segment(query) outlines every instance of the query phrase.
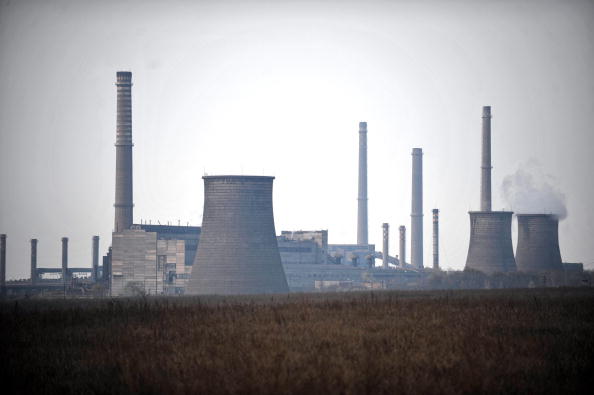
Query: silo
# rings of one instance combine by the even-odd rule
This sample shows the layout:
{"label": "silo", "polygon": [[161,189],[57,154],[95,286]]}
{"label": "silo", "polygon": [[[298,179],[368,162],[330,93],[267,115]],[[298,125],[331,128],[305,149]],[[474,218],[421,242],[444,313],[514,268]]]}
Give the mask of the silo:
{"label": "silo", "polygon": [[482,141],[480,205],[481,211],[469,211],[471,228],[469,247],[465,269],[477,270],[487,274],[498,272],[516,271],[516,265],[514,257],[511,236],[511,221],[513,212],[502,211],[498,212],[491,212],[491,106],[484,106],[482,117]]}
{"label": "silo", "polygon": [[204,176],[204,206],[201,236],[186,294],[239,294],[288,293],[288,287],[277,244],[273,213],[272,190],[274,177],[224,175],[226,176]]}
{"label": "silo", "polygon": [[558,220],[555,215],[541,214],[517,214],[518,226],[518,240],[516,252],[516,259],[518,270],[525,272],[535,272],[562,271],[563,267],[560,252],[558,237]]}

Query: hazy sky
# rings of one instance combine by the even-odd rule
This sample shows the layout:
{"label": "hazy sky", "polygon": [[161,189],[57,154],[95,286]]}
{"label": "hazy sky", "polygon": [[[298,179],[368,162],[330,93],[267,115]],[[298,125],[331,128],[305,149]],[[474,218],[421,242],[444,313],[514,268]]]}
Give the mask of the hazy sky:
{"label": "hazy sky", "polygon": [[135,222],[146,219],[196,224],[201,223],[204,173],[276,175],[274,194],[276,230],[328,229],[330,243],[354,243],[356,238],[358,121],[368,121],[369,215],[370,242],[381,248],[381,222],[390,222],[392,254],[397,243],[397,226],[410,224],[411,149],[420,146],[424,152],[425,264],[431,264],[431,208],[441,209],[441,266],[463,269],[468,248],[469,230],[468,209],[479,209],[481,106],[492,105],[493,209],[510,208],[500,192],[503,180],[525,163],[540,163],[540,170],[565,195],[568,215],[560,224],[560,243],[563,260],[593,265],[594,128],[594,2],[590,1],[201,1],[1,1],[0,13],[0,232],[8,235],[8,278],[29,276],[29,238],[39,238],[39,267],[60,266],[60,237],[70,236],[70,266],[91,266],[91,235],[100,234],[102,253],[109,246],[113,223],[116,99],[115,76],[117,69],[133,71],[133,111]]}

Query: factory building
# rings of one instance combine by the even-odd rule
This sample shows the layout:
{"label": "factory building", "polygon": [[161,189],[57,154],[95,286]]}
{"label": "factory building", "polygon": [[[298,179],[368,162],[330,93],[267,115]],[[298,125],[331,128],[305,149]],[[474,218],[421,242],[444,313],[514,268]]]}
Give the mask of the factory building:
{"label": "factory building", "polygon": [[183,294],[191,274],[193,261],[195,257],[201,231],[200,227],[186,226],[147,225],[132,225],[130,229],[113,233],[111,265],[112,275],[111,289],[113,296],[126,296],[150,294]]}
{"label": "factory building", "polygon": [[282,264],[328,264],[328,230],[312,231],[282,231],[280,236],[276,236]]}
{"label": "factory building", "polygon": [[374,267],[376,255],[374,244],[358,245],[360,244],[330,244],[328,247],[329,256],[332,257],[335,263],[344,265],[368,267]]}

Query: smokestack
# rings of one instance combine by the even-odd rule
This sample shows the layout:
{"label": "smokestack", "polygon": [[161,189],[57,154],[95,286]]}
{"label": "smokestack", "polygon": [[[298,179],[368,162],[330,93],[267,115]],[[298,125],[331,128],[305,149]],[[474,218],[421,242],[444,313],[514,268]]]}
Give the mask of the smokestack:
{"label": "smokestack", "polygon": [[116,175],[115,198],[115,215],[114,232],[120,232],[131,227],[133,221],[133,183],[132,160],[132,106],[131,102],[132,72],[118,71],[116,79],[117,93],[117,113],[116,136]]}
{"label": "smokestack", "polygon": [[482,116],[482,151],[481,174],[481,211],[486,212],[491,211],[491,172],[492,168],[491,163],[491,106],[484,106]]}
{"label": "smokestack", "polygon": [[513,212],[499,211],[491,212],[491,127],[490,123],[491,115],[491,106],[484,106],[483,111],[481,182],[481,211],[469,211],[471,230],[469,247],[465,269],[477,270],[487,274],[516,271],[516,266],[511,237],[511,223]]}
{"label": "smokestack", "polygon": [[367,180],[367,122],[359,122],[359,164],[358,187],[358,216],[357,239],[357,245],[368,245],[368,215]]}
{"label": "smokestack", "polygon": [[402,225],[399,228],[399,257],[401,266],[404,268],[406,263],[406,227]]}
{"label": "smokestack", "polygon": [[6,238],[6,234],[1,234],[0,237],[0,296],[4,297],[6,294]]}
{"label": "smokestack", "polygon": [[558,220],[554,215],[542,214],[517,214],[518,226],[518,240],[516,252],[516,261],[518,270],[525,272],[534,272],[563,271],[563,266],[560,251],[558,237]]}
{"label": "smokestack", "polygon": [[416,268],[421,269],[424,267],[423,262],[423,201],[422,176],[422,148],[413,148],[412,153],[412,199],[411,222],[411,265]]}
{"label": "smokestack", "polygon": [[92,241],[92,280],[97,283],[98,278],[98,274],[99,252],[99,236],[93,236]]}
{"label": "smokestack", "polygon": [[63,236],[62,241],[62,278],[64,283],[66,283],[68,274],[68,238]]}
{"label": "smokestack", "polygon": [[439,270],[439,209],[432,209],[433,217],[433,270]]}
{"label": "smokestack", "polygon": [[383,253],[382,251],[383,259],[383,268],[388,268],[389,266],[388,262],[389,252],[389,225],[388,223],[384,223],[382,224],[383,232]]}
{"label": "smokestack", "polygon": [[32,285],[35,285],[37,281],[37,249],[38,239],[32,239],[30,240],[31,244],[31,256],[30,273],[31,281]]}

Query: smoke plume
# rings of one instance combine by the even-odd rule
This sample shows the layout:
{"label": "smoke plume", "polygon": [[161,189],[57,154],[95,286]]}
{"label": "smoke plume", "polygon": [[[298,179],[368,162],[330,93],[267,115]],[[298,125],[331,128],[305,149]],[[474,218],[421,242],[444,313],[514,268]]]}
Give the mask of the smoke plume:
{"label": "smoke plume", "polygon": [[544,173],[538,161],[532,159],[527,162],[519,165],[518,170],[514,173],[505,177],[502,184],[502,194],[505,200],[512,210],[517,214],[531,214],[535,213],[554,214],[561,220],[567,217],[566,199],[564,194],[557,188],[555,179],[551,176]]}

